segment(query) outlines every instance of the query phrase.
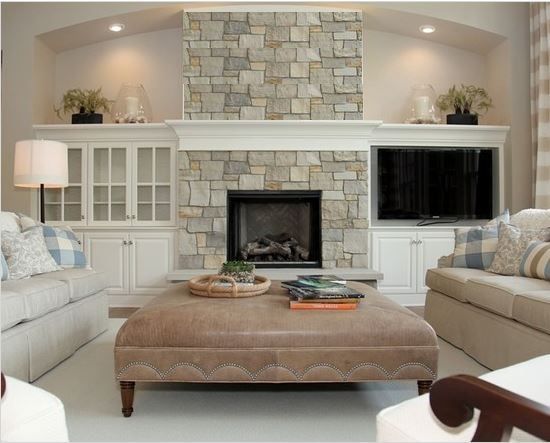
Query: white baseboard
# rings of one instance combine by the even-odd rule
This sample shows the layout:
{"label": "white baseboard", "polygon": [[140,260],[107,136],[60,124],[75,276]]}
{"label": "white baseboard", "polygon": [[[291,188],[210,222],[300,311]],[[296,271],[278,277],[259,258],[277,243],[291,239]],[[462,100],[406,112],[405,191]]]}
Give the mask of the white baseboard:
{"label": "white baseboard", "polygon": [[141,307],[148,303],[156,297],[156,295],[108,295],[109,307]]}

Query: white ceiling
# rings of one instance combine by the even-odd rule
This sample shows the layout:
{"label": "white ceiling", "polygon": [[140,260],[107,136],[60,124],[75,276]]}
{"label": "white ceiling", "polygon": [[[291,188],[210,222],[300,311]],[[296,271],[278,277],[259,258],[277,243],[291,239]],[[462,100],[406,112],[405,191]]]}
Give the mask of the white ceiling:
{"label": "white ceiling", "polygon": [[[496,34],[449,21],[434,18],[423,15],[392,10],[390,3],[387,8],[377,4],[357,2],[342,2],[337,6],[361,9],[365,12],[367,29],[403,35],[459,48],[484,55],[503,41],[504,37]],[[42,34],[38,37],[55,52],[61,52],[100,42],[136,34],[181,27],[183,4],[171,4],[166,7],[166,3],[161,7],[148,9],[141,11],[90,21]],[[418,27],[425,24],[430,24],[436,26],[436,32],[428,35],[420,32]],[[108,26],[113,23],[125,23],[125,29],[117,34],[108,30]],[[296,8],[298,4],[286,3],[289,9]],[[219,10],[219,4],[212,2],[210,6]],[[242,10],[249,10],[252,5],[246,6],[241,5]],[[326,8],[327,4],[320,3],[316,6]],[[284,4],[279,3],[276,10],[280,10]],[[205,3],[199,4],[204,11]],[[97,3],[97,7],[101,7],[101,3]],[[262,4],[263,9],[268,5]]]}

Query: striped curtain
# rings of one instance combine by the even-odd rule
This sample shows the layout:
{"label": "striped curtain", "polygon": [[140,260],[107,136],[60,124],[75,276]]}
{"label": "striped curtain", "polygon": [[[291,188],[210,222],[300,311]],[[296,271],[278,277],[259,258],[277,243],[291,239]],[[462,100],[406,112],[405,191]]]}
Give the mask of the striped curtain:
{"label": "striped curtain", "polygon": [[536,168],[535,197],[535,207],[540,208],[550,209],[550,2],[530,3],[531,66],[531,101],[532,135],[533,149]]}

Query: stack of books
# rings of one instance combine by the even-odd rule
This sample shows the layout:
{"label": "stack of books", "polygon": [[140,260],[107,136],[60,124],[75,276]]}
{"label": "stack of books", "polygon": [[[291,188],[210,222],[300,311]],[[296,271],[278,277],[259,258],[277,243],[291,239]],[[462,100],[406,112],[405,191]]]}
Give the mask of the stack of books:
{"label": "stack of books", "polygon": [[288,289],[290,293],[290,309],[301,310],[355,310],[364,295],[351,288],[347,287],[345,280],[333,275],[301,275],[297,280],[291,281],[285,281],[281,283],[282,287]]}

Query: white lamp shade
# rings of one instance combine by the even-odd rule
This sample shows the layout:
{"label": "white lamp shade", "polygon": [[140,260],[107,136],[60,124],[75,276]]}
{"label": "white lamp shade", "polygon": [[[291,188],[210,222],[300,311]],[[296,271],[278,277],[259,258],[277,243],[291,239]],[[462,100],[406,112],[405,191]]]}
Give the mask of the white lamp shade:
{"label": "white lamp shade", "polygon": [[15,149],[14,172],[14,185],[18,187],[36,188],[43,184],[45,188],[58,188],[68,186],[68,149],[67,145],[56,141],[44,140],[23,140],[16,143]]}

